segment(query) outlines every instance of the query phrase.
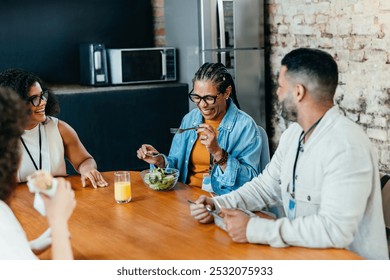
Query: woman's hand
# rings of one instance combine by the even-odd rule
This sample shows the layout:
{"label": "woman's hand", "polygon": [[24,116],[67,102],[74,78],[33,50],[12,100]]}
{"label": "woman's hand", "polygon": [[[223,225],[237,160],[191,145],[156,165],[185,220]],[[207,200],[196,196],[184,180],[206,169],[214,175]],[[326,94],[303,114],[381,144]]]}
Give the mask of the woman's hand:
{"label": "woman's hand", "polygon": [[163,156],[159,155],[158,156],[159,152],[151,145],[147,144],[143,144],[137,151],[137,157],[142,160],[143,160],[148,163],[162,168],[165,167],[165,164]]}
{"label": "woman's hand", "polygon": [[87,184],[86,185],[86,180],[89,180],[94,188],[100,187],[104,187],[108,186],[108,184],[103,177],[99,171],[95,169],[93,169],[83,172],[81,172],[81,177],[82,185],[84,188]]}
{"label": "woman's hand", "polygon": [[209,153],[213,156],[216,161],[220,160],[223,156],[223,152],[221,147],[219,145],[217,139],[217,134],[213,127],[207,124],[200,124],[198,130],[197,128],[197,132],[200,136],[200,142],[205,146]]}
{"label": "woman's hand", "polygon": [[68,260],[73,259],[73,254],[70,242],[70,236],[68,228],[68,221],[76,205],[75,195],[71,187],[70,183],[62,178],[57,178],[58,185],[54,196],[50,198],[42,194],[46,210],[46,214],[50,228],[52,229],[52,258],[57,259]]}
{"label": "woman's hand", "polygon": [[101,174],[96,168],[96,164],[94,160],[92,159],[88,159],[82,163],[79,167],[79,172],[81,176],[81,178],[82,186],[85,187],[86,185],[86,180],[89,180],[94,188],[100,187],[104,187],[108,186],[108,184],[105,180]]}
{"label": "woman's hand", "polygon": [[76,204],[74,191],[73,191],[69,182],[62,178],[56,178],[58,183],[56,192],[52,198],[48,198],[47,196],[42,194],[46,210],[46,214],[49,224],[52,229],[59,224],[66,224],[71,215]]}
{"label": "woman's hand", "polygon": [[209,223],[213,222],[214,218],[213,217],[206,208],[207,205],[210,209],[213,209],[214,207],[213,201],[205,195],[201,195],[195,202],[195,204],[190,204],[190,213],[192,217],[196,220],[201,223]]}

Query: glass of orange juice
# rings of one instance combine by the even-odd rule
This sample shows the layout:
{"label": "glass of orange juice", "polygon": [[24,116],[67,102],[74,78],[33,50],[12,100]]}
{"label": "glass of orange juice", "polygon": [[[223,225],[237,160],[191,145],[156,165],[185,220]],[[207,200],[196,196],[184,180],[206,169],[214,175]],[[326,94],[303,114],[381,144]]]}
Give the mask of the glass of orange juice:
{"label": "glass of orange juice", "polygon": [[131,199],[132,198],[131,193],[131,187],[130,172],[128,171],[117,171],[115,172],[114,173],[114,194],[116,202],[120,204],[124,203],[128,203]]}

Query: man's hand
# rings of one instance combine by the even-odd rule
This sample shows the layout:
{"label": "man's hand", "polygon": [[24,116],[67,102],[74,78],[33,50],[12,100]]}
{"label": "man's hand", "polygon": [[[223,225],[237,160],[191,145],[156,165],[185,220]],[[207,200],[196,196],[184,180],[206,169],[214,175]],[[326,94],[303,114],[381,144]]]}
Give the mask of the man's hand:
{"label": "man's hand", "polygon": [[231,209],[221,208],[224,219],[224,222],[226,226],[227,232],[234,242],[241,243],[247,243],[248,241],[246,237],[246,230],[250,217],[239,209]]}

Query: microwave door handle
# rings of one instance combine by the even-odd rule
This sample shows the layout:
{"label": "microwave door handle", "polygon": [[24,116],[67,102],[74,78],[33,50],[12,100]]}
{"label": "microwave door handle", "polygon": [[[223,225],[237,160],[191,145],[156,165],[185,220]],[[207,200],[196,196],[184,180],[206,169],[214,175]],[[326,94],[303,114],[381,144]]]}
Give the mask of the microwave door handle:
{"label": "microwave door handle", "polygon": [[94,66],[95,70],[100,70],[102,67],[102,55],[101,51],[95,51],[94,54]]}
{"label": "microwave door handle", "polygon": [[[219,23],[220,39],[220,49],[224,49],[226,48],[225,31],[225,22],[223,4],[223,0],[218,0],[218,16],[219,20],[218,25]],[[221,52],[220,55],[221,59],[221,63],[226,66],[226,52]]]}
{"label": "microwave door handle", "polygon": [[162,60],[162,75],[161,79],[164,80],[166,79],[167,71],[166,59],[166,55],[165,51],[160,51]]}

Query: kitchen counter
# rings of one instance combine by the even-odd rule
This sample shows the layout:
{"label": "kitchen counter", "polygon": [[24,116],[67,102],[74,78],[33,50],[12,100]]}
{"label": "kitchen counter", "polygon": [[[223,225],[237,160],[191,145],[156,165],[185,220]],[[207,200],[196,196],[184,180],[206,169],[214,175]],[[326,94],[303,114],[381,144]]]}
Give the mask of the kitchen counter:
{"label": "kitchen counter", "polygon": [[49,87],[54,93],[59,94],[66,94],[83,93],[106,92],[119,91],[128,90],[130,91],[148,89],[160,89],[169,87],[174,88],[178,88],[182,87],[187,84],[175,83],[170,82],[168,83],[160,83],[138,84],[117,85],[103,86],[90,86],[75,84],[50,84]]}

